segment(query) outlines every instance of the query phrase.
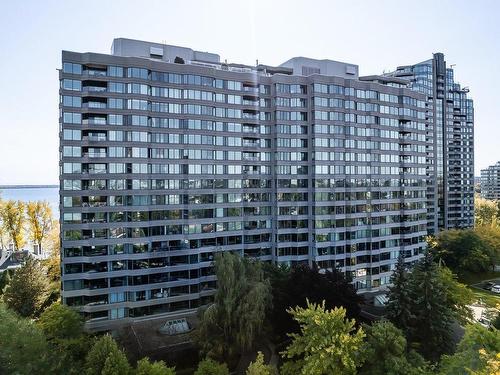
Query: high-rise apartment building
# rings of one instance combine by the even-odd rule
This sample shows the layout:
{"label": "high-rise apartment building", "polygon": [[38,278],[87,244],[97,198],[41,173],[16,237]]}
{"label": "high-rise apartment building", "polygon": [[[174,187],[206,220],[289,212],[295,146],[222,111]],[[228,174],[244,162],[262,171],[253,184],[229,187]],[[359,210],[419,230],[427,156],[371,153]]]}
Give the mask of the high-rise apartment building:
{"label": "high-rise apartment building", "polygon": [[488,168],[481,170],[480,183],[480,191],[481,197],[487,199],[496,200],[500,200],[500,162],[495,163],[497,164],[488,167]]}
{"label": "high-rise apartment building", "polygon": [[387,75],[408,79],[411,89],[426,94],[428,103],[427,139],[429,143],[427,147],[428,205],[428,227],[430,235],[443,229],[472,227],[474,223],[474,114],[472,99],[468,98],[468,87],[463,87],[454,80],[454,71],[451,66],[447,66],[442,53],[435,53],[432,59],[413,65],[398,67],[396,71]]}
{"label": "high-rise apartment building", "polygon": [[358,66],[329,60],[294,58],[277,67],[222,63],[217,55],[174,46],[115,38],[111,55],[63,51],[60,75],[60,176],[62,263],[62,297],[65,304],[81,309],[89,329],[102,329],[145,315],[190,311],[210,301],[217,283],[211,265],[215,253],[221,250],[281,263],[315,262],[322,268],[338,267],[350,274],[359,291],[377,291],[387,284],[398,255],[403,253],[409,262],[416,260],[424,250],[427,231],[426,120],[427,94],[408,89],[406,79],[377,76],[358,78]]}

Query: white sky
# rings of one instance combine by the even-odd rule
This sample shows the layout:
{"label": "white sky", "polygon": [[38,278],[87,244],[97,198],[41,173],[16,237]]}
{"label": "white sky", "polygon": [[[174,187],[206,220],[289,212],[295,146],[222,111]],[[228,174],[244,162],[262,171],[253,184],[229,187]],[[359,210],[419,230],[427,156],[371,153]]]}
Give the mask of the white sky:
{"label": "white sky", "polygon": [[443,52],[448,63],[455,64],[455,78],[464,86],[468,86],[475,105],[475,175],[479,175],[479,170],[500,160],[500,123],[498,119],[500,80],[500,1],[430,1],[426,0],[412,1],[291,1],[236,1],[169,1],[92,1],[33,1],[1,0],[0,23],[0,184],[35,184],[58,183],[58,78],[56,69],[61,66],[61,50],[108,53],[114,37],[125,37],[166,43],[217,53],[229,62],[255,64],[256,58],[262,64],[277,65],[294,56],[326,58],[359,64],[361,75],[376,74],[393,69],[397,66],[419,62],[431,58],[433,52]]}

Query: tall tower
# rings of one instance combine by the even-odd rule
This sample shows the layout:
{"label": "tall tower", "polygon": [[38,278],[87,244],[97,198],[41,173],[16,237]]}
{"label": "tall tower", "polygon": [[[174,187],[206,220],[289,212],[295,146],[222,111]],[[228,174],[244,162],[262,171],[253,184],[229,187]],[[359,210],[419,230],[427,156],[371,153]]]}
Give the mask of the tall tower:
{"label": "tall tower", "polygon": [[387,75],[408,79],[410,88],[425,94],[428,101],[427,144],[428,230],[430,234],[437,233],[440,229],[463,228],[472,227],[474,223],[474,122],[473,100],[468,97],[469,89],[454,81],[454,71],[451,66],[447,66],[442,53],[435,53],[432,59],[413,65],[398,67],[396,71]]}

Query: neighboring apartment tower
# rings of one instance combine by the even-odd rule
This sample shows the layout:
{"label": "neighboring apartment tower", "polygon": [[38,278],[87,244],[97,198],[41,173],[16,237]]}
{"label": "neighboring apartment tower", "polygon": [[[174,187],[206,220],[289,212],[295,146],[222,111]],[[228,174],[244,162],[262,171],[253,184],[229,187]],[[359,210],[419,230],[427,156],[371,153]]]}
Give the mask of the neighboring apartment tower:
{"label": "neighboring apartment tower", "polygon": [[487,199],[496,200],[500,200],[500,162],[495,163],[497,164],[488,167],[488,168],[481,170],[480,183],[480,191],[481,197]]}
{"label": "neighboring apartment tower", "polygon": [[82,310],[88,329],[104,329],[140,316],[190,311],[209,302],[217,284],[211,264],[215,252],[230,251],[267,261],[316,264],[325,269],[338,267],[350,274],[359,291],[377,291],[387,284],[399,253],[412,262],[424,251],[427,231],[426,194],[426,95],[406,88],[401,79],[384,77],[358,78],[358,66],[334,61],[294,58],[277,67],[221,63],[218,55],[173,46],[115,38],[111,55],[63,51],[60,75],[60,174],[63,303]]}
{"label": "neighboring apartment tower", "polygon": [[468,88],[460,86],[454,79],[454,71],[451,66],[447,68],[443,53],[435,53],[432,59],[414,65],[398,67],[396,71],[387,75],[409,79],[411,88],[426,95],[428,99],[428,108],[427,139],[429,143],[427,147],[428,179],[428,230],[431,235],[444,229],[473,227],[474,221],[474,119],[473,101],[468,96]]}

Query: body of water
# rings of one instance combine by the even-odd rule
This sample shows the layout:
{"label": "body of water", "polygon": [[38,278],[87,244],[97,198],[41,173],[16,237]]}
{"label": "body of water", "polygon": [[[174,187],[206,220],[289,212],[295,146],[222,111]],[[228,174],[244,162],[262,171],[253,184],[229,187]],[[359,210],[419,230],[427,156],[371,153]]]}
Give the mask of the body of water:
{"label": "body of water", "polygon": [[49,202],[50,205],[53,212],[53,216],[58,219],[59,217],[59,190],[58,186],[48,186],[38,187],[34,186],[26,187],[10,187],[0,187],[0,197],[4,200],[9,200],[9,199],[25,201],[25,202],[30,201],[44,200]]}

